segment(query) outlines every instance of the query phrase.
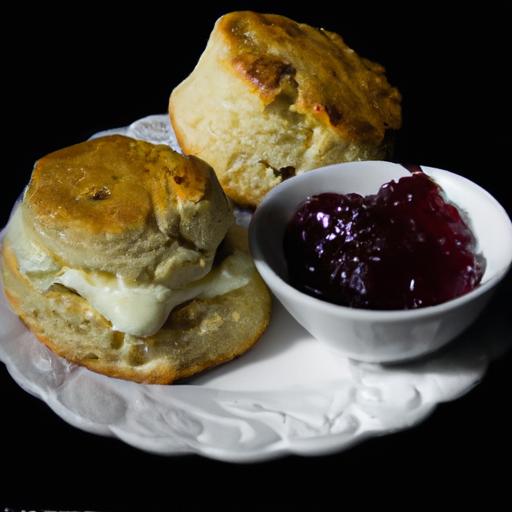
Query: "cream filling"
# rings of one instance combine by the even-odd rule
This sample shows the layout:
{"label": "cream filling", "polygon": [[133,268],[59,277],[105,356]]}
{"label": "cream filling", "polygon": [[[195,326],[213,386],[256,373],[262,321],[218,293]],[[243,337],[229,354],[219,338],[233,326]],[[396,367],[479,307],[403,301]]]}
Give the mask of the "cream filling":
{"label": "cream filling", "polygon": [[21,208],[18,207],[11,218],[8,237],[12,248],[17,258],[20,271],[28,276],[36,287],[44,291],[54,284],[60,284],[75,291],[89,302],[89,304],[110,321],[114,330],[138,336],[149,336],[156,333],[163,325],[171,312],[176,306],[194,298],[212,298],[242,287],[248,283],[253,269],[251,260],[247,254],[237,251],[227,257],[204,277],[179,289],[172,289],[159,283],[135,283],[126,281],[123,277],[105,273],[87,271],[60,266],[47,251],[32,240],[23,222]]}
{"label": "cream filling", "polygon": [[33,238],[28,231],[23,221],[22,214],[22,210],[19,205],[11,216],[9,223],[9,228],[6,237],[17,258],[20,272],[29,276],[33,283],[41,290],[45,290],[51,285],[51,281],[55,273],[59,271],[61,267],[44,248],[34,242]]}
{"label": "cream filling", "polygon": [[171,289],[159,284],[136,284],[128,283],[122,278],[94,272],[86,272],[65,267],[54,282],[74,290],[88,301],[90,305],[98,311],[110,321],[114,330],[138,336],[148,336],[156,333],[163,325],[171,312],[176,306],[194,298],[210,298],[221,295],[244,286],[250,281],[251,263],[247,255],[240,252],[236,252],[229,256],[206,276],[180,289]]}

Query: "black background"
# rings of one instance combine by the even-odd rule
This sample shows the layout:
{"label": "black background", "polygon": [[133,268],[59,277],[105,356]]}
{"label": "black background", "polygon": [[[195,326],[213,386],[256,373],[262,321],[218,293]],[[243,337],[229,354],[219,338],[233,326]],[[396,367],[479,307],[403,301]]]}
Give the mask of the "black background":
{"label": "black background", "polygon": [[[385,3],[349,5],[342,2],[310,2],[301,6],[291,2],[221,2],[209,7],[195,4],[164,7],[148,1],[135,5],[82,4],[53,11],[26,6],[3,15],[3,112],[1,208],[3,226],[14,201],[29,178],[34,160],[51,151],[82,140],[99,130],[125,125],[148,114],[166,112],[169,93],[194,67],[216,18],[226,11],[245,8],[284,15],[338,32],[362,55],[385,64],[390,82],[399,87],[403,95],[404,124],[397,141],[395,159],[446,168],[468,177],[490,191],[511,213],[510,172],[510,101],[509,14],[502,3],[482,3],[477,7],[462,5],[448,13],[448,3],[410,2],[407,8]],[[332,499],[342,505],[355,496],[361,505],[376,499],[383,505],[417,505],[452,494],[458,502],[483,496],[488,505],[508,493],[512,448],[508,412],[512,405],[510,375],[512,359],[510,353],[492,365],[484,381],[466,397],[440,407],[424,424],[404,432],[371,440],[344,453],[318,458],[291,457],[254,465],[230,465],[193,456],[168,458],[145,454],[114,440],[86,434],[64,423],[45,404],[23,392],[0,365],[0,467],[0,504],[20,507],[105,510],[193,508],[199,502],[226,509],[243,509],[248,504],[276,505],[275,491],[284,503],[320,503]],[[510,316],[510,276],[489,307],[495,315]],[[412,493],[413,501],[407,501],[407,490]]]}

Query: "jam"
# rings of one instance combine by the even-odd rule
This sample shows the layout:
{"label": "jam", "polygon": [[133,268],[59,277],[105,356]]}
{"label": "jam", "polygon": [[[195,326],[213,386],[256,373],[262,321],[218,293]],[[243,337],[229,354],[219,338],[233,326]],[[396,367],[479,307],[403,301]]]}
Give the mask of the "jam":
{"label": "jam", "polygon": [[324,193],[309,197],[298,209],[287,226],[284,241],[284,249],[291,285],[310,295],[333,303],[350,307],[383,310],[411,309],[439,304],[464,294],[475,288],[481,280],[485,266],[483,256],[475,254],[476,239],[456,206],[444,200],[440,186],[420,170],[415,170],[412,175],[382,185],[377,194],[364,197],[355,193],[346,194]]}

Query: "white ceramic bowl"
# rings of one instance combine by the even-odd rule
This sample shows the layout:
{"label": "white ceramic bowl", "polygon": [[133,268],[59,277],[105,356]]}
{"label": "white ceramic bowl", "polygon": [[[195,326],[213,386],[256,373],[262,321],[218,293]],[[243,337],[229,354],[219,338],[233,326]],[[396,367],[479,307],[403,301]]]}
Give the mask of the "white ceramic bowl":
{"label": "white ceramic bowl", "polygon": [[456,337],[475,320],[490,298],[495,287],[508,271],[512,261],[512,224],[505,210],[488,192],[465,178],[444,170],[422,166],[423,171],[436,180],[451,201],[468,214],[479,246],[486,260],[486,269],[481,284],[468,294],[439,305],[411,310],[380,311],[351,308],[332,304],[304,294],[287,283],[287,270],[282,248],[285,227],[301,202],[311,195],[325,192],[375,194],[383,183],[410,174],[401,165],[382,161],[366,161],[331,165],[285,181],[268,194],[253,216],[250,226],[250,246],[255,263],[262,277],[275,295],[300,324],[315,337],[353,359],[370,362],[392,362],[410,359],[434,351]]}

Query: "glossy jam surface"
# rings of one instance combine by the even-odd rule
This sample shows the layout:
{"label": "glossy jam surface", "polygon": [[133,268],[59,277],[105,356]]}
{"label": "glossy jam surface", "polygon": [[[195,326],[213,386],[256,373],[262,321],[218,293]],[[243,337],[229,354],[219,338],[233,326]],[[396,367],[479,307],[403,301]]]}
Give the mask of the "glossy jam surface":
{"label": "glossy jam surface", "polygon": [[288,224],[284,240],[284,250],[291,284],[307,294],[337,304],[358,308],[389,310],[417,308],[439,304],[464,294],[476,287],[481,280],[485,266],[483,257],[475,253],[476,239],[457,208],[444,199],[440,187],[424,173],[415,171],[412,175],[384,184],[376,194],[364,197],[355,193],[343,195],[332,193],[325,193],[310,197],[300,206]]}

